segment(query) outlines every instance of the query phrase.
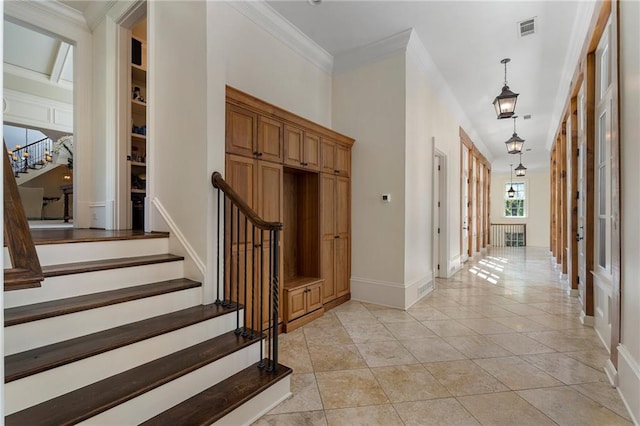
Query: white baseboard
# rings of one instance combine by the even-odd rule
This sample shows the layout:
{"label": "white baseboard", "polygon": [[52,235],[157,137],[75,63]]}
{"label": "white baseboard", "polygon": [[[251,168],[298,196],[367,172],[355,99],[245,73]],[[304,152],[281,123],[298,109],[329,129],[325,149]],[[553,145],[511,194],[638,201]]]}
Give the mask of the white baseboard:
{"label": "white baseboard", "polygon": [[640,364],[636,361],[623,344],[618,345],[618,379],[617,388],[627,409],[631,416],[633,423],[636,425],[640,424]]}
{"label": "white baseboard", "polygon": [[91,223],[92,228],[102,229],[106,229],[106,202],[100,202],[98,203],[91,203],[89,204]]}
{"label": "white baseboard", "polygon": [[572,297],[578,297],[579,295],[580,294],[578,289],[569,289],[568,291],[568,295]]}
{"label": "white baseboard", "polygon": [[427,276],[421,278],[409,284],[405,288],[405,301],[403,309],[407,309],[413,305],[418,301],[433,291],[434,287],[433,277],[433,273],[429,272]]}
{"label": "white baseboard", "polygon": [[593,316],[590,316],[586,315],[584,311],[581,311],[580,318],[581,323],[586,326],[593,327],[595,323],[595,320]]}
{"label": "white baseboard", "polygon": [[151,203],[169,229],[170,231],[170,239],[169,243],[170,249],[174,254],[178,254],[185,257],[185,277],[196,281],[203,282],[203,288],[206,288],[204,281],[206,267],[204,262],[200,258],[162,204],[157,198],[153,198]]}
{"label": "white baseboard", "polygon": [[608,359],[604,366],[604,370],[610,384],[615,387],[618,383],[618,373],[616,369],[611,360],[612,359]]}

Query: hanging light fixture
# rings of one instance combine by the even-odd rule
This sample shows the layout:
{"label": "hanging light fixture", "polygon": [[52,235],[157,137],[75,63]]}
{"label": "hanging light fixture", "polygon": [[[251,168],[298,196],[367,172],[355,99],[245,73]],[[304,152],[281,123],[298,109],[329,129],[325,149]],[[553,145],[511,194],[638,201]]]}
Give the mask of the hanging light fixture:
{"label": "hanging light fixture", "polygon": [[526,175],[526,171],[528,169],[524,166],[523,166],[521,158],[522,154],[520,151],[520,164],[515,168],[515,172],[516,176],[521,177]]}
{"label": "hanging light fixture", "polygon": [[505,143],[509,154],[517,154],[521,152],[523,144],[524,144],[525,140],[519,137],[516,132],[516,123],[517,115],[513,117],[514,123],[514,132],[511,138],[507,141]]}
{"label": "hanging light fixture", "polygon": [[515,108],[518,95],[510,90],[507,84],[507,63],[510,62],[510,58],[505,58],[499,62],[504,64],[505,72],[504,85],[500,94],[494,99],[493,104],[495,108],[498,119],[509,118],[513,116],[515,112]]}
{"label": "hanging light fixture", "polygon": [[511,183],[510,184],[510,188],[507,192],[508,196],[508,198],[514,198],[515,196],[515,192],[516,192],[513,187],[513,183],[512,179],[513,169],[512,164],[510,164],[510,179]]}

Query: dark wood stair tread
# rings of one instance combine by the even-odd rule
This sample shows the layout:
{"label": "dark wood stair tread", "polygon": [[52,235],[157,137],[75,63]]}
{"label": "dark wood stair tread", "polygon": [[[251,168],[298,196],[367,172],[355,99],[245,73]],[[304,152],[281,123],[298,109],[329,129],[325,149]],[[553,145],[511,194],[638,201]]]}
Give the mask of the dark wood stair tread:
{"label": "dark wood stair tread", "polygon": [[147,265],[184,260],[183,256],[178,256],[170,254],[153,255],[89,261],[44,266],[42,267],[44,278],[51,277],[99,271],[105,270]]}
{"label": "dark wood stair tread", "polygon": [[279,364],[276,373],[269,373],[263,368],[258,368],[256,363],[200,393],[140,424],[146,426],[185,425],[193,426],[200,425],[209,425],[219,420],[272,385],[276,383],[293,372],[289,367]]}
{"label": "dark wood stair tread", "polygon": [[201,284],[191,280],[182,278],[171,280],[90,294],[68,298],[9,308],[4,310],[5,326],[10,326],[43,319],[115,304],[201,286]]}
{"label": "dark wood stair tread", "polygon": [[31,229],[31,234],[35,245],[60,244],[111,241],[133,240],[146,239],[168,238],[170,233],[160,232],[155,232],[147,233],[143,231],[133,230],[110,230],[69,228],[63,229]]}
{"label": "dark wood stair tread", "polygon": [[166,333],[220,316],[235,311],[231,308],[225,308],[219,305],[212,304],[193,307],[147,319],[64,341],[7,356],[5,358],[5,383],[9,382],[112,350]]}
{"label": "dark wood stair tread", "polygon": [[260,340],[236,335],[233,331],[126,371],[15,413],[5,417],[5,425],[70,425],[83,421],[169,382],[252,344]]}

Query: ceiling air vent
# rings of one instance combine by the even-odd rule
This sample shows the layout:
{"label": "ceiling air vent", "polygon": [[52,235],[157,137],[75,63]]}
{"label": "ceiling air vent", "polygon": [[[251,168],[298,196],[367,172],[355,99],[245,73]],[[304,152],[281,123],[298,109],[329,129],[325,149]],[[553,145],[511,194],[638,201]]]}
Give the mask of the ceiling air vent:
{"label": "ceiling air vent", "polygon": [[526,114],[528,115],[524,115],[523,118],[525,120],[531,119],[531,114]]}
{"label": "ceiling air vent", "polygon": [[523,37],[535,33],[535,18],[532,18],[519,22],[518,27],[519,25],[519,33],[520,37]]}

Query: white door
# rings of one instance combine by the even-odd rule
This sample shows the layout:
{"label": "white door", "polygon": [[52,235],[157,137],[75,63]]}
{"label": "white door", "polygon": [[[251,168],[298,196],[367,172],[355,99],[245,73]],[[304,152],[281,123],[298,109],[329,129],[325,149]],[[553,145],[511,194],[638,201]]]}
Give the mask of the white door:
{"label": "white door", "polygon": [[462,235],[460,252],[461,254],[461,262],[466,262],[469,255],[468,251],[469,243],[469,218],[468,214],[469,198],[469,188],[468,184],[469,180],[469,166],[468,162],[469,156],[469,149],[464,145],[462,145],[461,178],[462,179],[461,183],[462,195],[461,199],[462,203],[461,208],[462,228],[461,231]]}
{"label": "white door", "polygon": [[437,154],[434,158],[434,181],[433,183],[434,223],[433,254],[433,263],[435,271],[434,277],[440,277],[440,243],[441,245],[440,237],[441,233],[440,208],[440,171],[441,165],[440,158]]}
{"label": "white door", "polygon": [[469,255],[473,256],[477,250],[477,241],[479,229],[478,224],[478,210],[477,187],[478,183],[477,179],[478,173],[478,163],[474,155],[472,158],[472,165],[471,174],[470,178],[472,183],[471,190],[472,219],[470,224],[471,226],[471,236],[472,240]]}
{"label": "white door", "polygon": [[583,306],[585,301],[586,279],[586,275],[585,238],[585,217],[586,187],[585,171],[586,161],[586,141],[585,116],[586,100],[583,83],[578,95],[578,121],[577,125],[578,135],[578,171],[577,188],[578,194],[577,235],[571,237],[578,239],[578,274],[579,296]]}

